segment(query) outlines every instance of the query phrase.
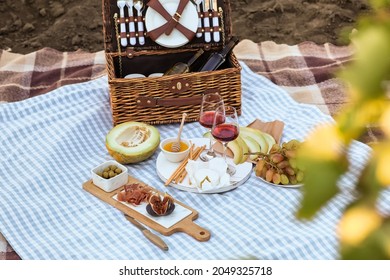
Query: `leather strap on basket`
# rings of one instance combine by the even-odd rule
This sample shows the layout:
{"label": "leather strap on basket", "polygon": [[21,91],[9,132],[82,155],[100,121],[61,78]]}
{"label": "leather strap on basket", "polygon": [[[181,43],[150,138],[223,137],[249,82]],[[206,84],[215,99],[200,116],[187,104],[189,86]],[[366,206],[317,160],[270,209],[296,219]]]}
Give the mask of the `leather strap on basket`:
{"label": "leather strap on basket", "polygon": [[148,107],[150,108],[162,106],[163,107],[171,107],[178,106],[193,105],[197,105],[201,104],[202,99],[202,95],[198,95],[198,96],[189,97],[175,98],[157,98],[151,97],[139,96],[136,101],[138,106],[143,107]]}
{"label": "leather strap on basket", "polygon": [[184,26],[179,22],[181,15],[189,1],[190,0],[180,0],[177,10],[173,16],[170,15],[158,0],[150,0],[147,5],[152,8],[163,17],[168,21],[161,26],[155,29],[148,32],[150,38],[155,41],[157,39],[164,33],[169,36],[175,27],[180,32],[188,39],[191,40],[195,33]]}

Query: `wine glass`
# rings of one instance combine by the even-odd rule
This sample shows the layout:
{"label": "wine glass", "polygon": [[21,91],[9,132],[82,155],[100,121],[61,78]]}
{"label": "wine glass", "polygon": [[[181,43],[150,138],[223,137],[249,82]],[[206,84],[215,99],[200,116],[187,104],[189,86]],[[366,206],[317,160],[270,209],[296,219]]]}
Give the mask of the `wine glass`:
{"label": "wine glass", "polygon": [[[223,106],[223,100],[221,96],[217,93],[209,93],[203,95],[200,112],[199,119],[199,123],[204,127],[208,129],[211,135],[211,129],[213,125],[215,112],[218,107]],[[216,155],[213,149],[213,138],[210,134],[210,144],[208,149],[204,150],[200,156],[200,159],[204,161],[208,161],[217,156]]]}
{"label": "wine glass", "polygon": [[224,159],[228,166],[227,169],[227,173],[232,176],[237,171],[233,165],[228,164],[226,157],[226,152],[227,146],[229,142],[234,140],[238,137],[239,133],[239,126],[237,113],[235,108],[231,106],[219,106],[215,112],[214,120],[211,132],[214,138],[221,142],[223,145],[223,155]]}

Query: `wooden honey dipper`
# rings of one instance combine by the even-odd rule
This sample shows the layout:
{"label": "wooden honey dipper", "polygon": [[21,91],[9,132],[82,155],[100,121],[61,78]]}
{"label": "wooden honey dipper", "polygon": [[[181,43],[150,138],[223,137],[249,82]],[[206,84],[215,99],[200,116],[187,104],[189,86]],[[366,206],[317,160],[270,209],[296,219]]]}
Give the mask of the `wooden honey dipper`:
{"label": "wooden honey dipper", "polygon": [[181,134],[183,127],[185,119],[187,115],[186,113],[183,113],[181,123],[178,134],[176,141],[172,145],[172,152],[179,152],[181,145],[181,141],[180,143],[181,138]]}

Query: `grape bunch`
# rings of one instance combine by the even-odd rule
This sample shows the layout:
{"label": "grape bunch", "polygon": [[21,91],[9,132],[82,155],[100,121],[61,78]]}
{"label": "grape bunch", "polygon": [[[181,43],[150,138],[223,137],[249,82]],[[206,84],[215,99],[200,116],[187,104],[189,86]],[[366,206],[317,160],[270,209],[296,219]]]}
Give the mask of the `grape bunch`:
{"label": "grape bunch", "polygon": [[258,159],[255,168],[254,168],[256,176],[260,177],[264,179],[269,182],[276,184],[280,184],[284,185],[291,184],[297,184],[302,182],[304,178],[304,173],[302,167],[298,167],[296,158],[297,150],[302,143],[295,139],[284,143],[280,147],[278,144],[274,144],[270,150],[268,154],[262,154]]}

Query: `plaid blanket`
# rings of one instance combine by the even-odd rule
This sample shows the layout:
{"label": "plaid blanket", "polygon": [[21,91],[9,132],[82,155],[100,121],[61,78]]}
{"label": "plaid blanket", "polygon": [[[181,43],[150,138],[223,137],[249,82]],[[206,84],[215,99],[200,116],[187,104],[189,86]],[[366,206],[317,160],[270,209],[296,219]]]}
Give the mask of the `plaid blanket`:
{"label": "plaid blanket", "polygon": [[103,51],[96,53],[87,53],[82,51],[70,52],[61,52],[48,48],[44,48],[40,50],[26,55],[16,54],[0,50],[0,102],[14,102],[46,93],[59,87],[64,85],[88,81],[105,75],[105,61]]}
{"label": "plaid blanket", "polygon": [[[260,43],[256,43],[244,39],[235,49],[235,53],[240,61],[244,62],[255,72],[268,78],[276,84],[284,88],[296,101],[317,106],[324,112],[334,116],[346,102],[348,102],[343,85],[338,79],[334,78],[335,71],[352,60],[353,49],[349,46],[340,47],[329,44],[317,45],[311,42],[304,42],[298,45],[290,46],[269,41]],[[31,97],[46,93],[63,85],[88,81],[106,75],[104,52],[88,53],[80,51],[72,52],[59,52],[49,48],[45,48],[39,51],[26,55],[15,54],[0,50],[0,102],[15,102]],[[0,234],[0,259],[19,259],[18,256]],[[366,141],[376,141],[376,135],[372,130]]]}

